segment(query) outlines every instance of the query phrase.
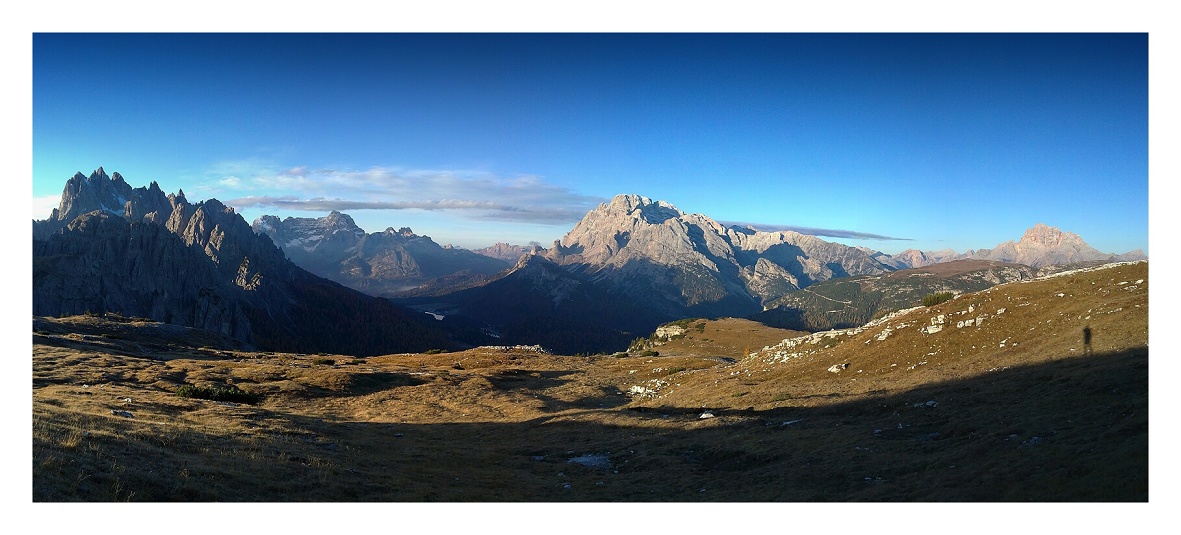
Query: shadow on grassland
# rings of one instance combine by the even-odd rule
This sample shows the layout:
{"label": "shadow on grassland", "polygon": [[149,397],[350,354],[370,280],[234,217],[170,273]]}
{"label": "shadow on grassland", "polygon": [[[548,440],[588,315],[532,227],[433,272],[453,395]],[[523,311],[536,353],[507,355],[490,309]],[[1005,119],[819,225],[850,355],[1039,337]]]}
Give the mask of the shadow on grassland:
{"label": "shadow on grassland", "polygon": [[[205,429],[165,436],[137,430],[135,420],[105,418],[102,423],[125,430],[120,438],[89,437],[70,449],[37,440],[38,419],[34,419],[33,497],[35,501],[449,501],[715,501],[719,502],[880,501],[1148,501],[1148,366],[1147,347],[1008,369],[904,392],[811,408],[787,408],[765,411],[716,409],[717,419],[701,420],[701,407],[663,407],[640,412],[616,408],[578,410],[518,423],[380,424],[326,421],[298,415],[271,413],[264,416],[285,421],[275,433],[246,437]],[[493,382],[506,389],[526,379],[499,377]],[[573,401],[566,408],[596,406],[599,398]]]}

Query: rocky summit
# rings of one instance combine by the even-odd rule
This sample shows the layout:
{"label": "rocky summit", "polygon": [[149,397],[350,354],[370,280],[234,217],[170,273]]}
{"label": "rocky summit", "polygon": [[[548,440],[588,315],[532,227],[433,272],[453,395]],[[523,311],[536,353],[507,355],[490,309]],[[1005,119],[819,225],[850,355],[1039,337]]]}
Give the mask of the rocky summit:
{"label": "rocky summit", "polygon": [[555,262],[604,284],[614,292],[657,303],[674,314],[739,315],[760,310],[762,303],[777,298],[790,291],[836,277],[883,273],[892,269],[862,250],[791,231],[763,232],[738,226],[727,227],[704,215],[684,213],[668,203],[637,195],[619,195],[588,213],[574,228],[544,254]]}

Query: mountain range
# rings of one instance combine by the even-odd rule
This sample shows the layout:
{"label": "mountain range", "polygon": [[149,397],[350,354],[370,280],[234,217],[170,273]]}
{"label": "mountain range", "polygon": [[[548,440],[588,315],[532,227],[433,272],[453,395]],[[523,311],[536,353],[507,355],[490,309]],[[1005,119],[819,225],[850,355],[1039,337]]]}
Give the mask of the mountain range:
{"label": "mountain range", "polygon": [[[792,231],[764,232],[741,226],[726,226],[706,216],[682,212],[669,203],[636,195],[619,195],[592,210],[549,249],[536,248],[511,269],[478,288],[398,302],[447,317],[465,316],[487,324],[513,343],[541,340],[571,352],[590,349],[574,339],[571,325],[555,325],[567,319],[577,326],[583,339],[614,340],[613,348],[630,338],[647,335],[662,322],[694,317],[751,317],[777,327],[816,330],[853,325],[883,313],[919,304],[924,294],[937,291],[964,292],[1034,276],[1039,266],[1144,258],[1139,251],[1117,256],[1101,253],[1088,246],[1076,235],[1039,224],[1030,229],[1020,241],[960,254],[950,250],[927,253],[911,250],[895,255],[834,243]],[[834,314],[832,301],[819,295],[834,287],[834,296],[847,295]],[[513,306],[524,299],[540,303],[533,307]]]}
{"label": "mountain range", "polygon": [[449,346],[444,332],[415,313],[316,276],[291,262],[267,237],[257,235],[238,213],[214,199],[191,204],[182,192],[165,195],[154,181],[146,188],[131,188],[117,172],[109,177],[101,167],[88,176],[78,173],[67,181],[59,206],[47,220],[33,221],[33,315],[56,316],[109,312],[204,329],[232,337],[245,347],[311,352],[344,350],[361,356]]}
{"label": "mountain range", "polygon": [[938,263],[959,260],[986,260],[1022,264],[1037,268],[1058,265],[1067,265],[1098,261],[1131,261],[1148,259],[1141,249],[1121,254],[1110,254],[1101,252],[1087,244],[1079,235],[1039,223],[1026,230],[1019,241],[1007,241],[991,249],[972,250],[959,254],[950,249],[931,252],[924,252],[912,249],[905,250],[896,255],[876,254],[875,259],[898,269],[923,267]]}
{"label": "mountain range", "polygon": [[348,215],[333,210],[328,216],[318,218],[284,218],[266,215],[255,220],[252,226],[255,233],[268,235],[293,262],[315,274],[371,295],[386,297],[425,292],[430,293],[432,287],[456,288],[475,284],[511,266],[511,262],[448,246],[440,246],[429,237],[416,235],[410,228],[387,228],[384,232],[366,234]]}
{"label": "mountain range", "polygon": [[[964,260],[1014,263],[1036,268],[1054,265],[1144,258],[1140,251],[1111,256],[1093,249],[1077,235],[1038,223],[1018,241],[964,253],[907,251],[894,255],[827,241],[792,231],[766,232],[736,225],[726,226],[702,214],[688,214],[666,202],[637,195],[619,195],[590,211],[553,247],[497,245],[475,252],[441,245],[404,227],[366,234],[347,214],[333,212],[321,219],[263,216],[250,223],[215,199],[191,204],[182,193],[165,195],[156,183],[132,189],[117,172],[108,177],[101,167],[88,177],[79,173],[67,181],[60,204],[46,221],[34,221],[34,314],[54,316],[109,311],[212,330],[261,347],[315,349],[337,339],[349,339],[357,354],[500,342],[544,345],[568,353],[605,351],[625,347],[631,338],[646,336],[660,323],[690,317],[798,316],[817,313],[804,305],[826,282],[851,280],[875,295],[870,281],[896,281],[893,272]],[[908,304],[923,285],[909,285],[907,291],[893,289],[888,304],[851,311],[849,321]],[[948,288],[977,288],[967,280],[1012,280],[992,274],[964,274],[963,283],[943,284]],[[1021,268],[1004,268],[1014,277],[1025,276]]]}

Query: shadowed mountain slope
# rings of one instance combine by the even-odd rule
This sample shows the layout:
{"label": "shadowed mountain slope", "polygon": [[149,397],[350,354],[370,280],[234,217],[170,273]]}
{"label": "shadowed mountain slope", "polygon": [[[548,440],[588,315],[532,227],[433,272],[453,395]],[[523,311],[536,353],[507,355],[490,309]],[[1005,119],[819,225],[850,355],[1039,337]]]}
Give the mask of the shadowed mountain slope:
{"label": "shadowed mountain slope", "polygon": [[117,173],[112,180],[100,168],[87,178],[79,174],[68,180],[60,206],[48,220],[34,222],[33,259],[33,315],[51,316],[111,312],[215,331],[257,348],[308,351],[350,351],[360,355],[444,347],[447,343],[443,333],[411,312],[315,276],[291,263],[267,237],[256,235],[235,210],[214,199],[192,204],[181,194],[164,196],[156,186],[131,190]]}

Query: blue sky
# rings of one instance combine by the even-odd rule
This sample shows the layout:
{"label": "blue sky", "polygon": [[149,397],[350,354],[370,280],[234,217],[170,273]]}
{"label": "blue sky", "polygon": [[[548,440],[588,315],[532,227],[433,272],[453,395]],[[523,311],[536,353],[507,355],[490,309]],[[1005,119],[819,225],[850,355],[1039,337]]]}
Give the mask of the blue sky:
{"label": "blue sky", "polygon": [[336,207],[370,232],[407,226],[438,241],[473,248],[499,241],[549,244],[570,229],[587,210],[619,193],[637,193],[724,221],[820,229],[822,238],[886,251],[986,248],[1018,237],[1039,221],[1075,233],[1103,252],[1148,251],[1148,37],[1142,34],[75,34],[33,33],[33,218],[46,218],[70,175],[103,167],[139,187],[155,179],[166,192],[183,189],[191,200],[217,197],[251,221],[262,214],[316,218]]}

